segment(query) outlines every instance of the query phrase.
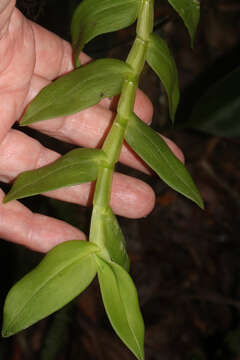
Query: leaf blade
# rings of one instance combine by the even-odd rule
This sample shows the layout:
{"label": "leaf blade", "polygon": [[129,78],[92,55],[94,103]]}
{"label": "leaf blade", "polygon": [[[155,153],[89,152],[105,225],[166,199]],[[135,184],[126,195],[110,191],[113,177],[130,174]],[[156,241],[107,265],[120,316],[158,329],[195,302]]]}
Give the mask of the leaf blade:
{"label": "leaf blade", "polygon": [[170,4],[175,10],[183,20],[186,27],[187,27],[189,34],[191,38],[191,44],[193,48],[193,45],[196,29],[199,22],[200,14],[200,4],[198,0],[167,0]]}
{"label": "leaf blade", "polygon": [[73,240],[61,244],[52,249],[44,258],[39,265],[14,285],[8,294],[4,306],[4,318],[2,334],[5,338],[17,332],[22,330],[38,321],[56,311],[69,302],[87,287],[93,279],[96,273],[96,266],[93,254],[99,250],[97,246],[81,240]]}
{"label": "leaf blade", "polygon": [[18,176],[10,191],[4,199],[4,203],[17,199],[39,194],[58,189],[65,186],[71,186],[86,182],[94,181],[97,176],[99,162],[104,161],[105,157],[103,151],[96,149],[75,149],[55,161],[55,162],[38,169],[24,172]]}
{"label": "leaf blade", "polygon": [[203,202],[199,193],[191,177],[182,163],[176,157],[169,148],[163,139],[152,129],[145,124],[133,114],[126,131],[125,138],[127,142],[140,157],[158,174],[160,178],[164,181],[171,187],[203,208]]}
{"label": "leaf blade", "polygon": [[119,225],[116,217],[113,213],[111,207],[104,208],[95,205],[92,214],[91,233],[90,237],[92,242],[96,243],[99,247],[104,249],[104,250],[112,261],[115,262],[121,266],[127,271],[129,271],[130,261],[126,249],[126,243],[121,229]]}
{"label": "leaf blade", "polygon": [[208,133],[219,136],[230,137],[235,137],[240,135],[240,125],[239,121],[240,109],[239,84],[240,78],[240,69],[239,67],[234,70],[210,86],[207,90],[199,99],[193,109],[190,119],[183,123],[182,127],[193,128]]}
{"label": "leaf blade", "polygon": [[115,262],[121,266],[127,271],[129,271],[130,261],[126,249],[126,243],[121,229],[115,216],[110,207],[107,212],[103,216],[103,223],[104,239],[105,247],[107,248],[111,258],[113,262]]}
{"label": "leaf blade", "polygon": [[98,276],[103,300],[106,311],[110,321],[114,329],[118,335],[125,344],[135,355],[140,360],[144,359],[144,325],[138,301],[137,292],[133,282],[130,276],[122,267],[117,264],[112,262],[108,262],[97,256],[96,255],[98,267]]}
{"label": "leaf blade", "polygon": [[83,67],[77,69],[61,77],[40,91],[40,92],[30,104],[27,108],[25,113],[19,124],[25,126],[35,122],[57,117],[70,115],[78,112],[86,108],[97,104],[102,98],[116,95],[120,92],[125,75],[131,72],[131,68],[122,61],[114,59],[101,59],[92,62]]}
{"label": "leaf blade", "polygon": [[152,33],[149,40],[146,59],[149,65],[155,72],[159,78],[162,82],[166,90],[168,96],[170,117],[173,123],[179,101],[180,95],[178,80],[178,74],[176,65],[174,60],[171,54],[165,41],[158,36],[159,35]]}
{"label": "leaf blade", "polygon": [[85,0],[80,3],[75,12],[72,21],[71,27],[72,41],[73,45],[75,62],[78,63],[78,57],[80,52],[87,43],[95,37],[99,35],[119,30],[128,26],[135,22],[137,16],[139,4],[139,0],[101,0],[100,2],[96,2],[96,0]]}

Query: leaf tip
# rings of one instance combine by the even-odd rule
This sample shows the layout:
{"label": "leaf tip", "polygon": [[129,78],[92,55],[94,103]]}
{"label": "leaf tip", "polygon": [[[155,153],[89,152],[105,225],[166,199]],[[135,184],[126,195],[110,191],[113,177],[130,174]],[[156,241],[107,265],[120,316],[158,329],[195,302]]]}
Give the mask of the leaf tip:
{"label": "leaf tip", "polygon": [[11,200],[10,196],[7,195],[3,198],[2,203],[5,204],[11,201]]}
{"label": "leaf tip", "polygon": [[192,199],[203,211],[205,207],[204,202],[199,192],[197,190],[197,192],[194,199]]}
{"label": "leaf tip", "polygon": [[26,126],[31,123],[30,121],[23,118],[19,123],[20,126],[22,127]]}
{"label": "leaf tip", "polygon": [[145,359],[144,348],[141,349],[140,348],[137,354],[136,352],[134,353],[137,359],[140,360],[144,360]]}
{"label": "leaf tip", "polygon": [[4,338],[8,337],[8,333],[4,327],[3,327],[1,331],[1,336]]}
{"label": "leaf tip", "polygon": [[1,333],[2,338],[6,338],[9,337],[8,333],[6,333],[8,332],[3,329]]}
{"label": "leaf tip", "polygon": [[194,50],[195,42],[195,33],[191,35],[190,36],[190,45],[192,50]]}
{"label": "leaf tip", "polygon": [[15,332],[10,329],[7,323],[5,323],[4,319],[3,321],[3,325],[1,333],[1,335],[3,338],[7,338],[15,334]]}
{"label": "leaf tip", "polygon": [[199,206],[203,211],[205,209],[205,205],[203,200],[202,197],[199,205]]}
{"label": "leaf tip", "polygon": [[81,66],[81,61],[80,60],[79,53],[75,58],[75,67],[77,68]]}
{"label": "leaf tip", "polygon": [[175,122],[175,112],[171,111],[169,111],[170,118],[171,122],[172,127],[173,126]]}

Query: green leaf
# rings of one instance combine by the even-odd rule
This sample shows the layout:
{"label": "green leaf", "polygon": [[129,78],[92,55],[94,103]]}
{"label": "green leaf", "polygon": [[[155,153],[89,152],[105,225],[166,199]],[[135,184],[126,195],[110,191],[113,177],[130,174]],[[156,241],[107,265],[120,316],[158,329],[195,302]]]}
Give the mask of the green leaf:
{"label": "green leaf", "polygon": [[124,236],[116,218],[109,206],[107,209],[95,206],[93,210],[92,216],[91,235],[91,240],[95,243],[101,248],[103,248],[107,251],[109,256],[111,260],[115,262],[121,266],[127,271],[129,271],[130,263],[129,258],[126,251],[126,245],[125,241]]}
{"label": "green leaf", "polygon": [[198,0],[167,0],[183,20],[191,38],[191,44],[193,47],[194,38],[197,26],[199,21],[200,15],[200,4]]}
{"label": "green leaf", "polygon": [[11,189],[3,201],[4,203],[29,196],[39,194],[67,186],[71,186],[86,182],[94,181],[97,176],[99,163],[105,159],[103,151],[95,149],[75,149],[55,161],[55,162],[38,169],[24,172],[18,176]]}
{"label": "green leaf", "polygon": [[83,0],[77,8],[72,19],[71,30],[75,61],[78,63],[78,56],[85,45],[92,39],[98,35],[119,30],[128,26],[135,22],[138,13],[138,9],[140,1],[138,0],[103,0],[99,1],[93,0]]}
{"label": "green leaf", "polygon": [[99,251],[97,246],[88,242],[75,240],[63,243],[55,247],[47,254],[39,265],[14,285],[8,294],[6,300],[4,307],[4,316],[2,336],[7,337],[12,335],[24,329],[61,308],[83,291],[92,281],[96,273],[96,266],[94,254]]}
{"label": "green leaf", "polygon": [[180,160],[175,156],[162,138],[152,129],[134,115],[133,115],[129,122],[126,132],[125,138],[128,143],[139,156],[159,175],[159,177],[175,190],[182,194],[196,203],[203,209],[203,202],[199,193],[190,175]]}
{"label": "green leaf", "polygon": [[198,101],[193,110],[191,117],[187,122],[182,125],[185,127],[189,127],[208,133],[219,136],[230,137],[235,137],[240,135],[240,123],[239,119],[240,115],[240,96],[239,92],[240,72],[240,68],[238,68],[211,86],[205,94]]}
{"label": "green leaf", "polygon": [[126,243],[121,229],[115,216],[110,207],[105,213],[102,218],[103,223],[104,241],[105,246],[108,251],[110,256],[112,260],[123,267],[127,271],[129,271],[130,263],[129,258],[126,251]]}
{"label": "green leaf", "polygon": [[28,125],[35,122],[52,118],[73,114],[98,103],[102,98],[116,95],[120,93],[124,77],[131,72],[131,68],[122,61],[114,59],[102,59],[90,63],[83,67],[77,69],[61,77],[40,91],[38,95],[28,107],[20,123],[22,125]]}
{"label": "green leaf", "polygon": [[165,41],[156,34],[152,34],[149,41],[148,46],[147,55],[146,59],[151,68],[154,70],[162,82],[165,88],[168,95],[170,116],[173,123],[179,101],[180,93],[179,94],[178,74],[175,62],[171,54]]}
{"label": "green leaf", "polygon": [[135,355],[139,359],[144,359],[144,325],[138,301],[137,291],[131,278],[127,272],[122,267],[117,264],[112,262],[108,262],[97,256],[96,256],[98,267],[98,276],[100,284],[101,292],[105,308],[111,324],[118,335],[126,345]]}

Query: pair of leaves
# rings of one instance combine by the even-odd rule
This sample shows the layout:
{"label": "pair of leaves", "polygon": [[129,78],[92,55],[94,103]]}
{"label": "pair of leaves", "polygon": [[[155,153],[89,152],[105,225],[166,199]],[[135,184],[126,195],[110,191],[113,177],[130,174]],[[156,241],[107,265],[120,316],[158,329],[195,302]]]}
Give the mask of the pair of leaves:
{"label": "pair of leaves", "polygon": [[119,30],[128,26],[135,22],[137,17],[140,0],[103,0],[99,1],[93,0],[83,0],[77,8],[72,19],[71,30],[75,62],[79,64],[78,59],[80,52],[87,43],[95,37],[99,35]]}
{"label": "pair of leaves", "polygon": [[65,242],[59,245],[49,252],[38,266],[14,285],[8,294],[4,307],[4,318],[2,334],[6,338],[24,329],[54,312],[61,308],[83,291],[92,281],[96,274],[96,264],[94,254],[100,250],[95,244],[79,240]]}
{"label": "pair of leaves", "polygon": [[[88,42],[98,35],[122,29],[134,23],[137,17],[139,8],[141,1],[139,0],[102,0],[97,2],[94,0],[83,0],[77,8],[73,16],[71,28],[72,40],[74,52],[75,62],[79,64],[78,58],[81,51]],[[187,28],[191,38],[191,43],[193,46],[194,38],[200,15],[200,5],[198,0],[168,0],[171,5],[183,20]]]}
{"label": "pair of leaves", "polygon": [[122,84],[126,76],[131,72],[131,68],[122,61],[114,59],[101,59],[91,63],[86,66],[77,69],[61,77],[46,87],[41,90],[34,100],[28,107],[20,123],[22,125],[27,125],[41,120],[45,120],[61,116],[65,116],[73,114],[98,103],[102,98],[115,96],[121,92]]}
{"label": "pair of leaves", "polygon": [[14,183],[10,191],[4,199],[4,203],[13,200],[22,198],[33,195],[39,194],[66,186],[71,186],[86,182],[94,181],[97,177],[99,164],[105,160],[105,155],[102,150],[94,149],[87,149],[76,149],[71,151],[57,160],[55,162],[38,169],[24,172],[20,174]]}
{"label": "pair of leaves", "polygon": [[95,205],[93,209],[91,225],[91,230],[90,239],[100,247],[107,251],[107,256],[114,262],[118,264],[123,267],[127,271],[129,271],[130,263],[129,258],[126,251],[125,242],[124,236],[116,218],[112,211],[110,207],[104,208],[104,209],[100,207]]}
{"label": "pair of leaves", "polygon": [[199,193],[191,177],[186,169],[179,159],[174,155],[165,142],[154,130],[149,127],[134,115],[133,115],[130,120],[126,131],[125,138],[128,143],[139,156],[159,175],[159,177],[175,190],[187,197],[203,208],[203,202]]}
{"label": "pair of leaves", "polygon": [[112,326],[120,338],[139,360],[144,360],[144,324],[139,306],[137,292],[133,282],[130,276],[122,267],[115,263],[107,261],[97,256],[96,256],[98,267],[98,275],[100,286],[102,296],[105,308]]}
{"label": "pair of leaves", "polygon": [[92,281],[98,271],[99,280],[104,304],[111,323],[116,332],[125,343],[139,359],[143,359],[144,326],[138,302],[137,293],[134,284],[127,272],[120,266],[113,262],[104,260],[96,255],[101,249],[96,245],[89,242],[75,240],[66,242],[57,246],[48,253],[37,267],[15,284],[8,294],[4,307],[4,316],[2,336],[8,337],[28,327],[61,308],[82,292]]}

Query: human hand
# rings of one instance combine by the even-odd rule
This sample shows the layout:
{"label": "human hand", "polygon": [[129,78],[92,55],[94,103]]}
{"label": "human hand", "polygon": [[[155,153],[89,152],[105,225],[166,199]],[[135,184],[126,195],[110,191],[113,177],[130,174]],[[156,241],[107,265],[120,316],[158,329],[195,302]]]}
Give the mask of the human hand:
{"label": "human hand", "polygon": [[[57,159],[59,154],[42,146],[38,141],[19,131],[12,128],[13,124],[20,119],[26,106],[39,91],[57,77],[73,69],[72,52],[70,44],[52,33],[25,18],[15,7],[15,0],[2,0],[0,7],[0,95],[1,112],[0,133],[0,180],[4,182],[10,182],[21,172],[43,166]],[[79,230],[59,220],[42,215],[33,213],[18,201],[13,201],[4,205],[0,203],[0,236],[7,240],[24,245],[34,250],[44,252],[61,242],[72,239],[85,239],[85,235]],[[102,142],[114,115],[111,110],[112,104],[111,99],[104,99],[101,103],[71,116],[36,123],[30,127],[56,138],[79,146],[96,147]],[[113,180],[113,189],[111,199],[111,207],[116,214],[131,218],[146,216],[153,209],[155,197],[151,188],[143,182],[125,175],[115,173]],[[90,182],[76,186],[48,192],[47,196],[87,206],[90,198],[91,188]],[[143,121],[150,123],[153,109],[150,101],[142,92],[138,91],[135,106],[135,112]],[[148,169],[128,147],[124,144],[120,158],[123,163],[148,173]],[[167,140],[169,145],[178,157],[183,158],[180,150],[171,142]],[[86,62],[90,60],[87,55],[81,53],[81,62]],[[0,189],[0,199],[4,198],[4,192]]]}

